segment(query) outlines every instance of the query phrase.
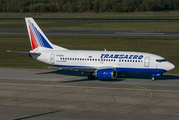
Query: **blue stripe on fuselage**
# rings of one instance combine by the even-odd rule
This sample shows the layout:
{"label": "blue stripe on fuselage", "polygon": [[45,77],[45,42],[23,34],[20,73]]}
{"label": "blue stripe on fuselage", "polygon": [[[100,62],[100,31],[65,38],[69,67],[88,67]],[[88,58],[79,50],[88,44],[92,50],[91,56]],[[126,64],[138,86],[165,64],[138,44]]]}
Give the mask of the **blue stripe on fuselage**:
{"label": "blue stripe on fuselage", "polygon": [[143,73],[154,74],[168,72],[164,69],[160,69],[148,68],[116,68],[117,72],[124,73]]}

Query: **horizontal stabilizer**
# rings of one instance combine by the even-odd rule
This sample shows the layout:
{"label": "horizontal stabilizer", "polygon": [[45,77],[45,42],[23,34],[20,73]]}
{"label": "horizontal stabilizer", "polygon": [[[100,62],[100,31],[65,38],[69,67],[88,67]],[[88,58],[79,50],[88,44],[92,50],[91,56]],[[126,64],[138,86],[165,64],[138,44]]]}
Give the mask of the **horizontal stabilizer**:
{"label": "horizontal stabilizer", "polygon": [[21,53],[28,54],[33,54],[40,55],[41,53],[40,52],[36,52],[28,51],[30,52],[18,51],[14,51],[6,50],[6,52]]}

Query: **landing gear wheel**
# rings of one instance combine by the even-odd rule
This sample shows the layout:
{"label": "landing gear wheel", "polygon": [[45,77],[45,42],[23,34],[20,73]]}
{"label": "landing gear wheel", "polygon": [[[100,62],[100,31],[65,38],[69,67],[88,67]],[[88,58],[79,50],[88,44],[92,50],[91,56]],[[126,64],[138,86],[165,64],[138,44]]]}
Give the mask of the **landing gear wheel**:
{"label": "landing gear wheel", "polygon": [[93,75],[89,75],[88,78],[90,80],[94,80],[94,76]]}
{"label": "landing gear wheel", "polygon": [[153,82],[154,81],[157,79],[154,77],[151,78]]}

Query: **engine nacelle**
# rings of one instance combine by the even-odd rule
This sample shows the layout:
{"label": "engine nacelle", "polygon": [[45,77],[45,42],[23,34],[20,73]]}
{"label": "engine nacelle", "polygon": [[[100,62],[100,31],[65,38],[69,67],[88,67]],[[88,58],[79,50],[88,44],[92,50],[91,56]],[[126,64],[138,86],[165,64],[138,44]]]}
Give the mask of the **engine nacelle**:
{"label": "engine nacelle", "polygon": [[100,69],[95,72],[95,76],[99,79],[116,79],[117,77],[117,73],[116,69]]}

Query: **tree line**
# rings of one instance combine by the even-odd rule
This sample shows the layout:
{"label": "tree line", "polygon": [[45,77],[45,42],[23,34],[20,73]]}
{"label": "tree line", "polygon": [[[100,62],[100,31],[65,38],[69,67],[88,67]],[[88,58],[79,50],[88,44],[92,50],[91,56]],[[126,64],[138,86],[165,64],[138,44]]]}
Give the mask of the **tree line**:
{"label": "tree line", "polygon": [[136,12],[155,11],[175,10],[179,10],[179,0],[0,0],[0,12],[18,12],[22,13],[27,12],[36,12],[40,13],[51,12],[70,12],[74,13],[93,12],[97,13],[100,12]]}

